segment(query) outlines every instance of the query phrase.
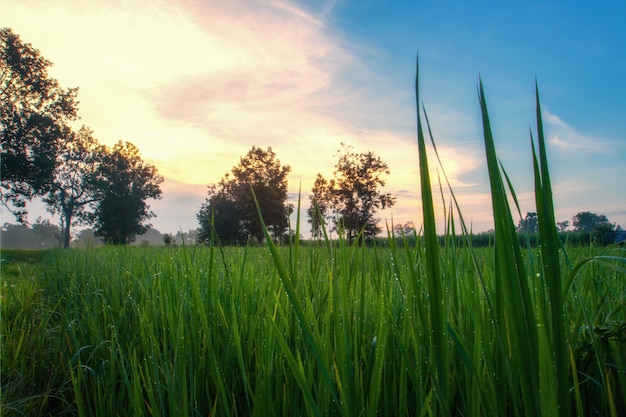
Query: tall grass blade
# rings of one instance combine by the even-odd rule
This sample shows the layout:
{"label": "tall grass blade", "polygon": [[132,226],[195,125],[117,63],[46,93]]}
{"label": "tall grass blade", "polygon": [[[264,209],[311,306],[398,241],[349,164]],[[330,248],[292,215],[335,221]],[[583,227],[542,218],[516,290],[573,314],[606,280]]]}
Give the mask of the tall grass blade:
{"label": "tall grass blade", "polygon": [[548,165],[538,87],[536,82],[535,88],[536,96],[536,112],[539,154],[539,162],[536,154],[534,141],[531,134],[531,141],[535,182],[535,200],[537,209],[542,259],[542,274],[548,290],[551,323],[552,347],[552,354],[556,370],[556,374],[553,382],[557,391],[558,411],[561,415],[570,415],[570,399],[569,388],[570,384],[566,330],[566,323],[564,315],[562,294],[563,294],[559,252],[560,243],[558,237],[553,202],[552,191]]}
{"label": "tall grass blade", "polygon": [[444,414],[449,413],[449,358],[446,334],[446,323],[444,303],[444,293],[440,263],[439,243],[437,238],[433,199],[424,137],[419,108],[419,63],[416,61],[416,73],[415,86],[417,117],[417,135],[422,206],[424,230],[423,234],[424,238],[426,275],[428,279],[430,314],[431,319],[430,328],[430,358],[434,367],[433,371],[437,397],[444,410]]}
{"label": "tall grass blade", "polygon": [[303,308],[297,295],[292,279],[289,275],[276,246],[273,241],[264,222],[259,203],[253,190],[252,191],[260,221],[268,247],[280,278],[307,342],[311,348],[318,364],[319,369],[322,375],[328,389],[339,411],[342,411],[336,388],[331,378],[329,371],[331,368],[324,360],[321,347],[317,343],[312,330],[308,322]]}
{"label": "tall grass blade", "polygon": [[500,336],[509,343],[508,352],[502,352],[503,358],[509,373],[514,369],[519,370],[513,381],[512,392],[522,390],[522,403],[515,403],[516,412],[524,411],[528,415],[541,415],[541,396],[536,388],[539,384],[539,361],[537,324],[534,309],[532,304],[526,271],[509,206],[506,192],[500,171],[494,143],[482,81],[479,80],[479,98],[482,116],[485,146],[490,183],[495,232],[495,263],[497,319],[501,324],[498,329],[507,329],[507,335]]}
{"label": "tall grass blade", "polygon": [[[462,233],[467,247],[470,252],[473,263],[477,274],[491,315],[492,321],[494,324],[498,325],[495,314],[496,309],[493,302],[491,293],[488,291],[483,272],[470,239],[472,233],[468,228],[463,216],[461,209],[455,194],[445,170],[441,159],[433,136],[426,109],[423,106],[424,115],[431,144],[447,185],[459,217]],[[501,344],[503,339],[498,339]]]}

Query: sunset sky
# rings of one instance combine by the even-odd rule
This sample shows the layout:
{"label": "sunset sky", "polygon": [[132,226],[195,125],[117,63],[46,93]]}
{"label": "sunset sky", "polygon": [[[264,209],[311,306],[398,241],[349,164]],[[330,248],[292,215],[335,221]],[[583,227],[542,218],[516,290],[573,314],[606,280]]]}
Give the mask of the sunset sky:
{"label": "sunset sky", "polygon": [[292,167],[288,185],[293,203],[301,185],[304,209],[308,207],[307,195],[318,172],[330,178],[342,141],[358,151],[373,151],[391,166],[386,189],[398,198],[397,206],[380,213],[382,227],[385,221],[421,223],[414,94],[415,58],[419,53],[421,93],[439,150],[466,219],[477,232],[493,227],[477,90],[479,75],[483,80],[499,157],[511,178],[523,212],[535,211],[529,127],[535,131],[534,84],[537,77],[542,101],[555,199],[557,221],[569,220],[580,211],[593,211],[626,228],[626,5],[625,1],[418,1],[348,0],[325,1],[129,0],[0,0],[0,26],[10,28],[54,64],[50,72],[65,87],[79,87],[79,125],[90,126],[99,142],[111,145],[121,139],[135,143],[145,160],[157,166],[164,178],[163,199],[149,203],[158,216],[150,221],[159,231],[173,233],[198,227],[196,215],[206,196],[206,185],[219,181],[253,145],[273,148],[281,162]]}

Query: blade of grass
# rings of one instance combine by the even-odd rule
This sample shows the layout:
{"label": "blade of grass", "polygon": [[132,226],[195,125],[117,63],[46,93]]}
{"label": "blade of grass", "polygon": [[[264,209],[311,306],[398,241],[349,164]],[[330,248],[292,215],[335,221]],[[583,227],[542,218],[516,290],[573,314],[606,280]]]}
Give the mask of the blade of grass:
{"label": "blade of grass", "polygon": [[265,238],[280,279],[287,294],[298,321],[308,343],[312,350],[320,371],[337,408],[340,413],[342,411],[337,393],[329,372],[330,367],[325,362],[320,347],[313,336],[313,332],[307,321],[304,310],[299,300],[294,286],[276,246],[273,241],[264,222],[259,203],[253,190],[251,189]]}
{"label": "blade of grass", "polygon": [[[541,415],[541,396],[536,388],[539,382],[539,365],[537,323],[532,303],[524,264],[499,167],[482,81],[479,79],[479,98],[482,116],[486,156],[490,182],[495,231],[495,260],[497,319],[504,320],[509,329],[506,336],[510,343],[509,352],[502,352],[504,361],[508,361],[508,354],[515,365],[508,369],[520,369],[515,379],[519,383],[522,394],[522,404],[515,404],[516,408],[522,405],[525,414]],[[514,391],[518,389],[515,385],[510,388]]]}
{"label": "blade of grass", "polygon": [[431,342],[430,347],[431,362],[435,365],[433,370],[435,385],[437,389],[437,397],[444,410],[444,414],[449,414],[449,359],[446,333],[444,299],[441,270],[440,269],[439,245],[436,232],[436,226],[434,212],[434,205],[424,137],[419,109],[419,63],[416,59],[416,73],[415,86],[417,117],[417,134],[421,193],[424,229],[425,265],[428,280],[431,322],[430,327]]}
{"label": "blade of grass", "polygon": [[536,112],[539,154],[539,165],[531,133],[531,141],[533,153],[533,162],[535,174],[535,195],[538,218],[542,257],[543,274],[548,287],[551,311],[554,356],[556,367],[556,380],[558,395],[559,413],[569,415],[570,406],[568,352],[566,337],[566,322],[564,316],[562,278],[560,267],[559,248],[560,244],[557,232],[551,184],[549,172],[538,86],[536,81],[535,85],[536,99]]}

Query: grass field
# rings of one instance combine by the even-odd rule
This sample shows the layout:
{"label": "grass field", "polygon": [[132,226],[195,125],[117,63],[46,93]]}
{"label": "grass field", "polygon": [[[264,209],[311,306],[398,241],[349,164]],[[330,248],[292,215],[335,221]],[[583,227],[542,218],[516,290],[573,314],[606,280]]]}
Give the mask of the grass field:
{"label": "grass field", "polygon": [[[623,247],[565,246],[558,239],[537,93],[537,152],[532,144],[540,245],[520,245],[509,202],[519,211],[513,188],[496,156],[482,84],[480,95],[495,228],[494,245],[474,249],[453,196],[443,245],[436,236],[432,192],[421,116],[418,111],[418,142],[424,227],[414,244],[390,236],[385,247],[351,246],[341,240],[277,247],[268,238],[267,247],[242,248],[198,247],[162,248],[110,247],[28,254],[3,252],[1,300],[1,415],[134,416],[375,416],[515,416],[626,415],[626,260]],[[435,147],[426,118],[426,129]]]}
{"label": "grass field", "polygon": [[[442,337],[449,365],[444,376],[436,369],[437,352],[429,352],[431,320],[424,246],[373,248],[322,245],[278,250],[294,293],[286,292],[268,248],[196,248],[105,248],[49,252],[37,263],[17,262],[3,268],[2,307],[2,415],[241,415],[529,415],[520,393],[520,360],[507,339],[502,340],[490,306],[495,304],[494,248],[443,247],[441,258],[443,301],[446,330]],[[581,268],[564,299],[564,319],[567,329],[569,402],[578,415],[623,415],[626,411],[625,279],[612,262],[595,260]],[[524,253],[538,329],[545,327],[542,280],[535,272],[539,252]],[[608,251],[602,248],[572,247],[561,258],[563,269]],[[542,387],[539,397],[540,405],[553,403],[556,393]],[[436,390],[445,378],[446,398]]]}

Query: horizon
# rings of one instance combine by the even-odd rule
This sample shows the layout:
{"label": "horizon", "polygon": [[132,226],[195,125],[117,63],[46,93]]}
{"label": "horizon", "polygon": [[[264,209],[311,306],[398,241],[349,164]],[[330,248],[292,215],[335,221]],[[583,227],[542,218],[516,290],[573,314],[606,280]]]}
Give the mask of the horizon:
{"label": "horizon", "polygon": [[[1,26],[8,27],[53,63],[49,72],[64,88],[78,87],[79,117],[74,127],[89,126],[100,143],[111,145],[121,139],[137,145],[145,162],[155,165],[164,178],[162,200],[147,200],[156,217],[148,221],[163,234],[197,229],[196,214],[207,195],[206,186],[219,181],[253,145],[272,148],[282,164],[290,165],[289,202],[297,204],[298,189],[302,189],[301,230],[308,237],[307,196],[318,172],[330,179],[336,159],[333,155],[343,141],[359,152],[372,151],[390,165],[385,189],[398,198],[396,206],[376,213],[382,226],[413,221],[418,229],[421,222],[414,88],[416,53],[420,61],[420,91],[444,166],[469,227],[478,233],[493,228],[489,189],[476,89],[479,75],[484,84],[499,157],[514,185],[522,213],[535,212],[529,127],[535,132],[534,84],[537,79],[544,118],[557,221],[569,220],[582,210],[606,215],[613,224],[626,227],[626,195],[622,191],[626,178],[625,57],[621,50],[626,40],[625,5],[616,1],[600,5],[531,2],[507,6],[434,4],[393,6],[381,1],[358,3],[338,0],[318,3],[279,1],[238,1],[214,4],[170,0],[133,2],[64,0],[51,4],[42,0],[29,0],[6,7]],[[434,189],[438,232],[444,227],[443,208],[438,189]],[[53,219],[38,202],[27,206],[31,222],[38,215]],[[434,185],[438,175],[432,155],[429,159]],[[3,223],[12,216],[3,208]]]}

